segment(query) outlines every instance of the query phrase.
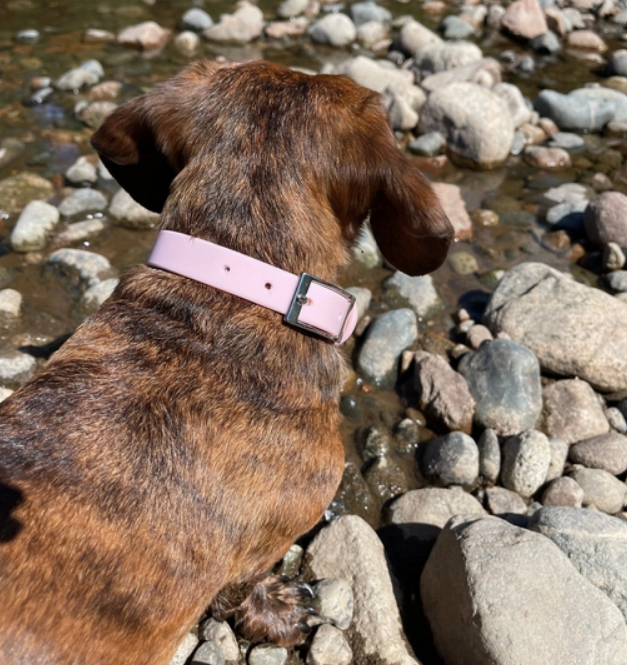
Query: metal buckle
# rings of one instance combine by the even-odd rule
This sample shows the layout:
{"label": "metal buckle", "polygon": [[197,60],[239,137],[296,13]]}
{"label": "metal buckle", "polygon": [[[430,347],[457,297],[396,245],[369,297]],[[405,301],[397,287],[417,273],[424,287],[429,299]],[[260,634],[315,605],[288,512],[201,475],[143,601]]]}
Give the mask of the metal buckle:
{"label": "metal buckle", "polygon": [[[335,343],[339,342],[342,338],[348,317],[355,303],[355,297],[351,294],[336,286],[307,273],[302,272],[297,287],[287,312],[284,317],[284,321],[289,324],[296,327],[313,333],[323,338],[331,341]],[[299,321],[299,317],[303,306],[307,303],[309,286],[314,282],[337,293],[346,299],[348,305],[346,311],[341,327],[337,335],[333,335],[314,326]]]}

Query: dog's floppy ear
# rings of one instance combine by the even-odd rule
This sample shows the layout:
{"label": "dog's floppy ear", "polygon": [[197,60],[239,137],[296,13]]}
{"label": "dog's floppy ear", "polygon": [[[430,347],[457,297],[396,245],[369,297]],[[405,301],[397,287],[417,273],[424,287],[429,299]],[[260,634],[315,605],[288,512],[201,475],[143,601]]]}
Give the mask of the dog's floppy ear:
{"label": "dog's floppy ear", "polygon": [[428,180],[411,161],[404,156],[396,146],[386,142],[383,152],[383,162],[379,167],[379,184],[371,207],[370,222],[375,239],[386,260],[396,269],[409,275],[419,275],[431,272],[442,264],[454,235],[454,230]]}
{"label": "dog's floppy ear", "polygon": [[154,212],[161,212],[169,193],[170,185],[175,175],[176,171],[156,143],[156,130],[148,113],[149,101],[146,96],[142,96],[116,109],[104,122],[91,138],[92,145],[99,154],[104,165],[123,188],[140,204]]}

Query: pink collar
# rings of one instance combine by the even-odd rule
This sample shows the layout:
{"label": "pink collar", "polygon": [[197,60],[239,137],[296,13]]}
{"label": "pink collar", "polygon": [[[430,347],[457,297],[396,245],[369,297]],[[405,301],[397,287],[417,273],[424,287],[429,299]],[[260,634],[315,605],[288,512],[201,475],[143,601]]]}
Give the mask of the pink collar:
{"label": "pink collar", "polygon": [[303,272],[300,277],[253,258],[213,243],[179,233],[167,230],[160,232],[148,262],[151,266],[172,272],[219,289],[285,315],[283,320],[292,326],[309,331],[325,339],[341,344],[351,336],[357,321],[357,309],[354,305],[356,300],[350,293]]}

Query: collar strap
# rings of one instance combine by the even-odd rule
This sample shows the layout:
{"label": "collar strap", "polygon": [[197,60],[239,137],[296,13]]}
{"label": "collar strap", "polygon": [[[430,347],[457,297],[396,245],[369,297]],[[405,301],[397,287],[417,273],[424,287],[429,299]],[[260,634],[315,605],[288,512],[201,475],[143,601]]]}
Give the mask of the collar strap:
{"label": "collar strap", "polygon": [[150,266],[163,269],[211,286],[285,315],[283,320],[292,326],[309,331],[325,339],[341,344],[351,336],[357,321],[357,310],[354,297],[350,293],[306,273],[298,276],[251,257],[210,242],[172,231],[160,231],[148,262]]}

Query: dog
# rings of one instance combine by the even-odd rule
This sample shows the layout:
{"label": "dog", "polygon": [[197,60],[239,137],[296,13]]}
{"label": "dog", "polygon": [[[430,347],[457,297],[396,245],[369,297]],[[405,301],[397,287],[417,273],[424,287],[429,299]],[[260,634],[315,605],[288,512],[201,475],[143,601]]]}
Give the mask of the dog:
{"label": "dog", "polygon": [[[306,588],[267,574],[296,538],[316,525],[339,485],[345,461],[337,411],[345,364],[337,347],[355,310],[349,297],[333,285],[366,216],[383,254],[393,267],[413,275],[435,270],[444,260],[454,232],[427,180],[398,148],[378,95],[341,76],[310,75],[266,62],[227,65],[203,60],[114,111],[94,134],[91,142],[109,171],[139,204],[161,213],[159,249],[148,263],[126,271],[113,294],[50,359],[42,371],[0,405],[0,662],[4,665],[167,665],[181,640],[208,607],[217,618],[232,617],[247,638],[291,645],[303,640],[308,613]],[[239,270],[238,281],[270,296],[285,272],[294,294],[285,318],[269,307],[187,275],[214,264],[224,279]],[[340,308],[336,329],[307,319],[303,311],[328,297]],[[203,247],[219,253],[208,261]],[[304,286],[301,272],[314,276]]]}

